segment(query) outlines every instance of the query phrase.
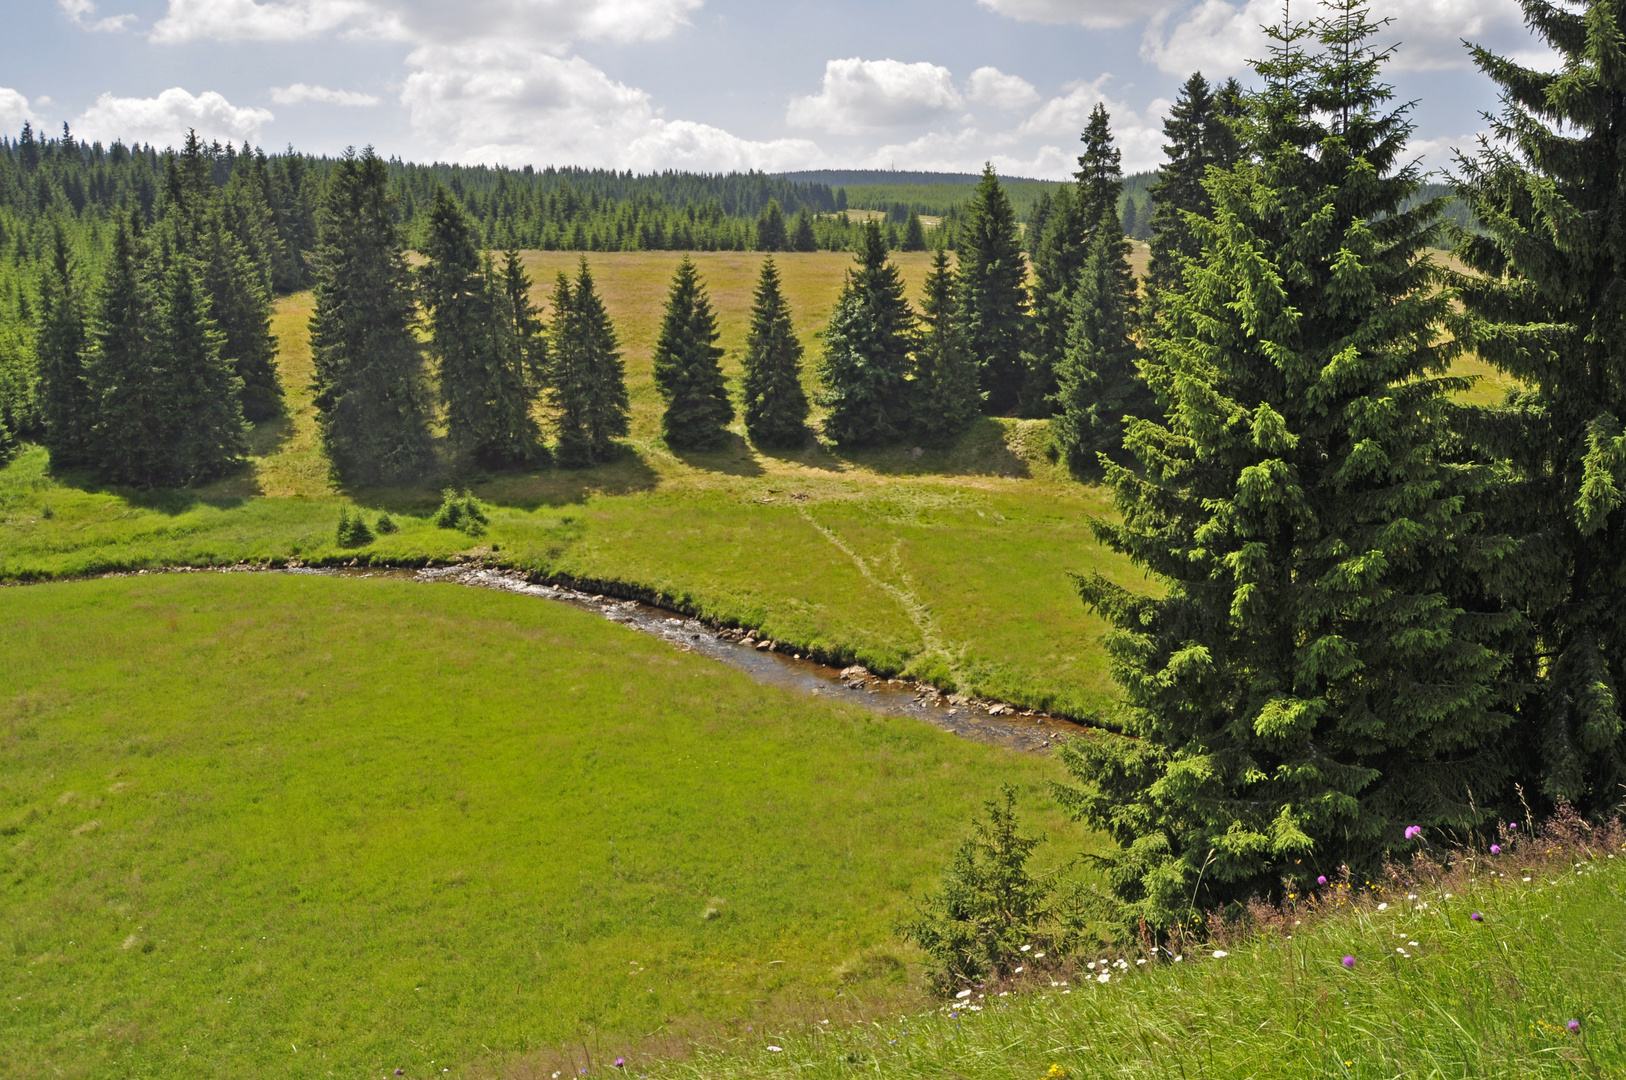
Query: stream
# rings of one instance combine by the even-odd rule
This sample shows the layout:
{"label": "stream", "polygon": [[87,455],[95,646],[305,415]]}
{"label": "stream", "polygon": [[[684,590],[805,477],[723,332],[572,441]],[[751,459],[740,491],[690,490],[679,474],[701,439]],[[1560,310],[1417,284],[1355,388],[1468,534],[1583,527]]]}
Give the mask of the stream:
{"label": "stream", "polygon": [[997,703],[943,694],[926,684],[876,676],[857,666],[839,669],[776,650],[777,646],[737,630],[716,630],[701,621],[635,601],[585,593],[562,586],[530,583],[520,574],[484,568],[453,566],[424,569],[298,569],[285,572],[364,578],[378,577],[483,588],[541,598],[590,611],[621,625],[661,639],[683,651],[694,652],[741,670],[760,683],[841,702],[859,705],[878,713],[920,720],[961,737],[1022,752],[1046,753],[1063,740],[1087,729],[1069,720]]}

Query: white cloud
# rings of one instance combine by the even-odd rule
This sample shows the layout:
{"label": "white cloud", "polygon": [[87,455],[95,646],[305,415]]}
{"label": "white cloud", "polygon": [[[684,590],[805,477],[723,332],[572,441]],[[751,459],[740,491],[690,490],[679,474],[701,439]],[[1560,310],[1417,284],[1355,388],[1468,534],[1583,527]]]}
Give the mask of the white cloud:
{"label": "white cloud", "polygon": [[962,109],[964,104],[948,68],[926,62],[907,63],[889,59],[870,61],[854,58],[828,61],[819,94],[792,98],[786,116],[793,126],[816,128],[836,133],[854,133],[923,124]]}
{"label": "white cloud", "polygon": [[1144,19],[1156,2],[1150,5],[1142,0],[978,0],[979,4],[999,14],[1018,20],[1057,24],[1072,23],[1092,28],[1109,28],[1121,26]]}
{"label": "white cloud", "polygon": [[[1395,70],[1430,70],[1466,67],[1471,62],[1462,39],[1493,46],[1504,51],[1529,47],[1529,38],[1517,0],[1374,0],[1372,16],[1394,20],[1373,39],[1378,45],[1400,44],[1390,67]],[[1199,69],[1211,75],[1231,75],[1245,70],[1249,61],[1265,56],[1269,47],[1260,26],[1281,21],[1281,0],[1203,0],[1182,10],[1158,15],[1149,23],[1141,48],[1142,58],[1168,73],[1183,74]]]}
{"label": "white cloud", "polygon": [[1109,114],[1112,133],[1116,144],[1122,153],[1122,164],[1126,173],[1155,168],[1162,162],[1163,135],[1161,122],[1172,104],[1164,99],[1156,99],[1143,111],[1132,110],[1124,102],[1111,100],[1103,89],[1112,76],[1104,75],[1090,83],[1074,84],[1065,94],[1048,99],[1016,129],[1019,136],[1050,138],[1076,138],[1082,133],[1095,106],[1104,104]]}
{"label": "white cloud", "polygon": [[122,30],[137,17],[133,14],[124,14],[96,19],[96,4],[91,0],[58,0],[58,6],[76,26],[88,30],[102,32],[110,32]]}
{"label": "white cloud", "polygon": [[1437,137],[1429,139],[1413,139],[1408,143],[1405,161],[1420,160],[1422,169],[1435,174],[1432,179],[1441,180],[1441,174],[1454,169],[1457,150],[1473,156],[1478,152],[1481,138],[1489,138],[1489,133],[1482,131],[1463,135]]}
{"label": "white cloud", "polygon": [[1004,73],[993,67],[985,66],[974,71],[968,79],[966,97],[973,101],[990,105],[1003,110],[1012,110],[1031,106],[1039,100],[1039,95],[1033,85],[1019,76]]}
{"label": "white cloud", "polygon": [[817,145],[805,140],[750,141],[709,125],[662,119],[646,92],[617,82],[583,58],[546,55],[506,42],[470,42],[461,45],[418,49],[407,58],[413,70],[405,82],[402,98],[409,108],[413,128],[445,158],[470,162],[601,165],[637,169],[678,168],[707,170],[756,169],[778,170],[821,163]]}
{"label": "white cloud", "polygon": [[28,98],[20,92],[6,87],[0,87],[0,130],[14,138],[25,122],[33,122],[37,129],[42,122],[38,115],[30,105]]}
{"label": "white cloud", "polygon": [[341,33],[347,36],[409,42],[425,45],[500,36],[556,51],[575,39],[600,39],[621,42],[661,39],[686,23],[689,13],[699,8],[703,0],[480,0],[452,5],[441,0],[236,0],[170,0],[166,14],[153,28],[152,39],[169,44],[201,39],[295,41]]}
{"label": "white cloud", "polygon": [[234,106],[218,92],[208,91],[196,96],[176,86],[150,98],[122,98],[106,92],[71,124],[77,137],[101,141],[149,142],[156,146],[179,145],[188,129],[196,129],[200,137],[209,140],[221,139],[240,143],[257,141],[260,127],[275,118],[272,113],[262,108]]}
{"label": "white cloud", "polygon": [[273,87],[270,92],[273,101],[279,104],[294,105],[309,102],[318,102],[352,107],[375,106],[381,101],[377,96],[353,91],[335,90],[320,86],[311,86],[300,82],[286,87]]}

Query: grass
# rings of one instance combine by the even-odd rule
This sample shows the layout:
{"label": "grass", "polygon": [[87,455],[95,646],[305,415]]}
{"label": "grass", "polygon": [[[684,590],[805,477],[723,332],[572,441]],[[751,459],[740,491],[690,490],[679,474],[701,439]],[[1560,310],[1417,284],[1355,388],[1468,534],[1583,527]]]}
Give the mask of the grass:
{"label": "grass", "polygon": [[288,575],[174,574],[2,589],[0,596],[0,849],[0,1074],[20,1076],[373,1076],[400,1066],[414,1075],[514,1067],[568,1052],[605,1057],[677,1035],[733,1032],[798,1013],[857,1015],[866,1007],[918,1007],[919,991],[889,925],[934,880],[975,801],[1006,780],[1019,786],[1033,819],[1070,838],[1049,846],[1062,858],[1093,841],[1060,821],[1043,788],[1057,766],[950,737],[927,726],[760,687],[733,671],[560,604],[452,586]]}
{"label": "grass", "polygon": [[1407,895],[1402,887],[1381,912],[1371,903],[1296,927],[1292,924],[1213,954],[1210,946],[1176,964],[1166,962],[1044,975],[1006,998],[993,994],[877,1023],[785,1025],[722,1041],[685,1060],[636,1066],[658,1078],[843,1078],[868,1074],[906,1080],[964,1077],[1010,1080],[1200,1077],[1303,1078],[1431,1078],[1620,1077],[1626,1065],[1626,857],[1541,857],[1511,863],[1505,878],[1455,882]]}

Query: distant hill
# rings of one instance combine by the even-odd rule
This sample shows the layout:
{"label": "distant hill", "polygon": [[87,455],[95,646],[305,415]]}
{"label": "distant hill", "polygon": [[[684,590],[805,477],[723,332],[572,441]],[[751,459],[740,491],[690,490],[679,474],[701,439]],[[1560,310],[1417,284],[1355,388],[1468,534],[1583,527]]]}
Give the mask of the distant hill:
{"label": "distant hill", "polygon": [[[925,172],[886,170],[809,170],[774,174],[791,182],[800,183],[823,184],[831,187],[846,186],[920,186],[943,185],[973,185],[981,178],[978,173]],[[1027,178],[1000,176],[1006,182],[1048,183]]]}

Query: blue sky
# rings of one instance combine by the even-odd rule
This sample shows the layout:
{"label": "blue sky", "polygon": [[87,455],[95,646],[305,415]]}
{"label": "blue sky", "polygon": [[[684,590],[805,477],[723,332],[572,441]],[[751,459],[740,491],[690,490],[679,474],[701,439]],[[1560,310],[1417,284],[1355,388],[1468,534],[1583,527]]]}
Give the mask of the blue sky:
{"label": "blue sky", "polygon": [[[1079,130],[1096,102],[1107,104],[1129,170],[1156,167],[1167,105],[1189,71],[1248,77],[1246,61],[1264,50],[1258,24],[1280,18],[1280,0],[810,0],[799,3],[693,0],[11,0],[7,26],[14,36],[0,71],[0,129],[15,132],[26,118],[56,131],[65,120],[82,137],[175,144],[189,126],[222,141],[328,152],[366,143],[408,159],[700,170],[868,167],[973,171],[989,159],[1006,175],[1064,177],[1072,168]],[[1539,61],[1515,0],[1374,0],[1375,15],[1395,18],[1384,39],[1401,44],[1389,74],[1404,99],[1418,99],[1416,151],[1430,166],[1445,166],[1452,146],[1467,146],[1496,102],[1492,86],[1469,65],[1462,38]]]}

